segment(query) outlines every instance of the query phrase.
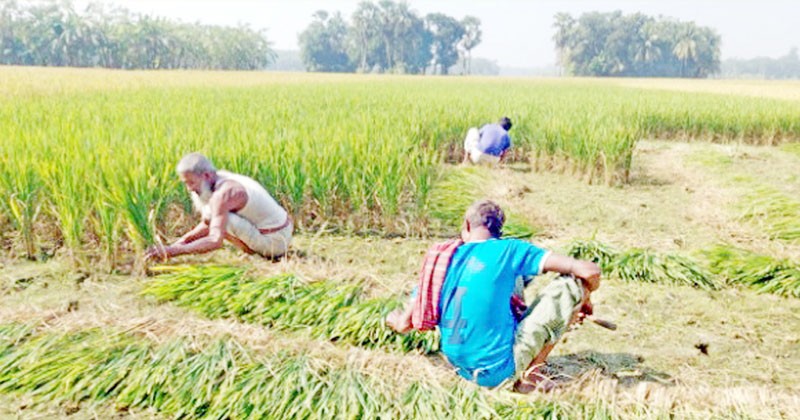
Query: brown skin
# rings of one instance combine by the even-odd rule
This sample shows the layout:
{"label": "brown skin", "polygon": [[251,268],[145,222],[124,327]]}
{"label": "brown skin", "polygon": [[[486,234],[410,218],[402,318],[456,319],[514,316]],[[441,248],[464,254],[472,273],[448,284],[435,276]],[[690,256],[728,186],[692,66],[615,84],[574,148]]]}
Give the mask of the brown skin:
{"label": "brown skin", "polygon": [[159,260],[164,261],[177,255],[206,253],[221,248],[224,239],[228,239],[235,245],[243,249],[247,252],[252,252],[237,239],[228,234],[225,229],[228,219],[228,213],[240,210],[247,204],[247,193],[242,185],[234,181],[229,180],[217,186],[218,176],[213,172],[197,174],[189,172],[180,174],[181,180],[190,191],[200,194],[204,183],[211,185],[213,190],[209,204],[211,212],[211,220],[204,220],[194,228],[171,245],[165,247],[155,246],[148,249],[145,254],[145,260]]}
{"label": "brown skin", "polygon": [[508,149],[506,149],[500,154],[498,164],[501,164],[505,162],[505,158],[507,155]]}
{"label": "brown skin", "polygon": [[[592,314],[592,306],[589,295],[599,287],[601,273],[599,267],[593,262],[580,260],[559,254],[551,253],[544,264],[543,271],[570,274],[581,280],[584,288],[584,296],[581,307],[573,315],[569,325],[576,322],[581,323],[585,317]],[[515,383],[515,390],[524,393],[537,389],[550,390],[546,387],[552,388],[552,382],[547,382],[545,377],[540,374],[540,368],[553,348],[554,343],[545,346],[542,350],[532,361],[522,378]],[[411,315],[413,308],[413,300],[409,300],[405,306],[388,314],[386,324],[398,333],[405,333],[411,330]],[[465,220],[461,234],[462,239],[465,243],[470,242],[484,241],[493,238],[488,228],[482,225],[478,226],[473,226]]]}

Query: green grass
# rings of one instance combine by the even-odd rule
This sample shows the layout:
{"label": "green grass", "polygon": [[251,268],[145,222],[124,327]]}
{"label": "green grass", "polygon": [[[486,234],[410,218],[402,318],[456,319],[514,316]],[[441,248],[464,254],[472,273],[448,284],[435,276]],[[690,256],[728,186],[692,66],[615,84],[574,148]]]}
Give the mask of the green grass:
{"label": "green grass", "polygon": [[781,149],[787,152],[791,153],[795,155],[800,156],[800,143],[788,143],[781,146]]}
{"label": "green grass", "polygon": [[306,283],[289,274],[257,279],[248,276],[243,268],[218,266],[196,267],[166,267],[169,273],[158,276],[143,290],[142,294],[154,297],[163,303],[167,301],[192,309],[212,318],[234,318],[245,322],[268,326],[273,329],[302,332],[312,337],[370,348],[380,348],[397,351],[416,351],[428,353],[438,350],[438,334],[413,332],[405,335],[397,335],[382,323],[386,315],[401,304],[400,297],[373,298],[364,298],[360,286],[338,282],[321,281]]}
{"label": "green grass", "polygon": [[[791,246],[800,240],[800,201],[795,198],[797,190],[794,186],[797,180],[797,162],[774,150],[745,147],[738,147],[725,153],[715,150],[704,149],[701,153],[693,154],[690,159],[714,171],[714,177],[720,180],[723,185],[728,188],[732,186],[738,188],[734,211],[739,213],[736,223],[745,222],[757,230],[755,234],[770,240],[783,242]],[[781,149],[790,150],[797,144],[782,145]]]}

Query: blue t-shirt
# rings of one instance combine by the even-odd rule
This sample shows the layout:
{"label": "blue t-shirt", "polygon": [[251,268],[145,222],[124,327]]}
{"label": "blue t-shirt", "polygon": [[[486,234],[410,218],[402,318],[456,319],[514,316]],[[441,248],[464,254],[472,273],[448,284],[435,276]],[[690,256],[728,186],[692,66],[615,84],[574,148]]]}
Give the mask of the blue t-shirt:
{"label": "blue t-shirt", "polygon": [[517,276],[537,275],[541,273],[547,252],[527,242],[514,239],[492,239],[482,242],[471,242],[461,245],[453,255],[442,289],[440,300],[441,315],[439,323],[442,351],[450,362],[457,368],[460,375],[481,385],[490,387],[498,385],[515,373],[513,349],[517,323],[511,311],[510,302]]}
{"label": "blue t-shirt", "polygon": [[480,128],[480,138],[478,142],[477,147],[481,152],[495,156],[499,156],[511,146],[511,141],[507,131],[503,127],[498,124],[487,124]]}

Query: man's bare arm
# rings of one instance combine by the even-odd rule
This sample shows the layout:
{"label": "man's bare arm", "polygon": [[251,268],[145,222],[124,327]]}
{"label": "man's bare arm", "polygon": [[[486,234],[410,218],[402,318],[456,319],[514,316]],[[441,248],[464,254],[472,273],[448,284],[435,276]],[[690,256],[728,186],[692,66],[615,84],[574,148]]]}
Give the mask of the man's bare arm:
{"label": "man's bare arm", "polygon": [[205,253],[221,248],[226,232],[225,227],[227,223],[229,213],[243,208],[247,202],[247,193],[241,185],[230,180],[213,194],[209,204],[211,211],[211,218],[205,236],[200,237],[188,243],[176,244],[158,249],[152,248],[145,256],[149,259],[158,258],[165,259],[179,255]]}
{"label": "man's bare arm", "polygon": [[208,236],[209,228],[208,222],[203,221],[196,226],[190,231],[188,232],[175,242],[173,245],[181,245],[190,243],[202,237]]}
{"label": "man's bare arm", "polygon": [[580,260],[570,257],[553,253],[548,256],[542,269],[547,272],[557,272],[563,274],[570,274],[582,280],[586,288],[591,292],[595,291],[599,287],[601,271],[598,265],[590,261]]}

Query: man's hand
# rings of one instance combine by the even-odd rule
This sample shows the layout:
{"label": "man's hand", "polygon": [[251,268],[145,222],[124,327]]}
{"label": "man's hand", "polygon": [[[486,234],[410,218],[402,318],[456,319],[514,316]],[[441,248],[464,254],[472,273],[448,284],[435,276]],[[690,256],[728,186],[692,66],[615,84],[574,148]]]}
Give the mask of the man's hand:
{"label": "man's hand", "polygon": [[589,292],[593,292],[599,288],[601,272],[598,265],[590,261],[580,260],[570,257],[553,253],[545,261],[543,271],[552,271],[564,274],[570,274],[582,280],[584,286]]}
{"label": "man's hand", "polygon": [[174,255],[174,251],[172,247],[168,246],[158,245],[154,245],[148,249],[145,253],[145,262],[156,260],[163,262],[167,261],[170,257]]}
{"label": "man's hand", "polygon": [[580,260],[576,260],[571,270],[573,275],[583,281],[584,285],[589,292],[593,292],[599,288],[600,278],[601,272],[599,266],[593,262]]}
{"label": "man's hand", "polygon": [[387,315],[386,320],[386,324],[395,331],[399,333],[404,333],[412,330],[410,313],[401,308],[393,311]]}

